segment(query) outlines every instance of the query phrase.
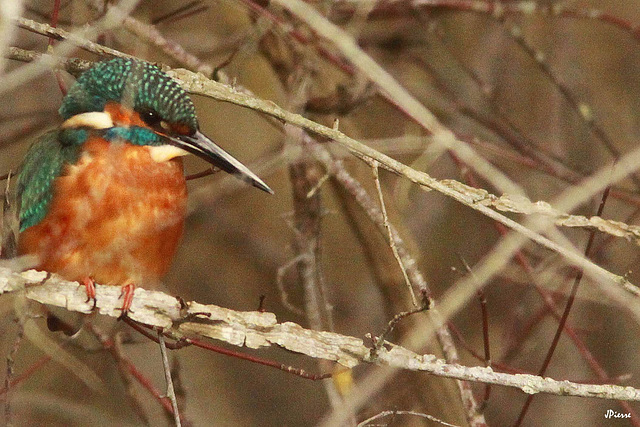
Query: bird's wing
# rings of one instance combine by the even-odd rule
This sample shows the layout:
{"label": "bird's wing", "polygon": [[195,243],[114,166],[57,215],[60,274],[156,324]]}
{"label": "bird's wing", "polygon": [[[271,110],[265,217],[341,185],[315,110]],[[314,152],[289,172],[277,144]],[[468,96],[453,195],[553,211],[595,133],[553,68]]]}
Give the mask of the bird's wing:
{"label": "bird's wing", "polygon": [[53,184],[55,179],[62,174],[64,162],[69,158],[68,148],[61,144],[58,131],[53,131],[39,137],[37,141],[31,146],[22,165],[18,178],[17,192],[19,207],[20,231],[24,231],[28,227],[38,224],[45,216],[53,196]]}

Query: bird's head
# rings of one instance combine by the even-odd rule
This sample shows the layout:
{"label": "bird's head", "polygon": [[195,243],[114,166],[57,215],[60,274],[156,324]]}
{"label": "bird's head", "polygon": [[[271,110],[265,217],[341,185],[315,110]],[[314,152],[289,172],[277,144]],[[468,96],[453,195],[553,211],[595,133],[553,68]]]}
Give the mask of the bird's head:
{"label": "bird's head", "polygon": [[168,158],[174,157],[191,152],[219,168],[267,192],[274,193],[265,183],[245,166],[200,132],[193,102],[179,84],[156,66],[140,60],[117,58],[99,63],[80,76],[68,92],[59,111],[64,120],[63,129],[85,129],[102,131],[107,139],[123,139],[135,144],[163,148],[155,151]]}

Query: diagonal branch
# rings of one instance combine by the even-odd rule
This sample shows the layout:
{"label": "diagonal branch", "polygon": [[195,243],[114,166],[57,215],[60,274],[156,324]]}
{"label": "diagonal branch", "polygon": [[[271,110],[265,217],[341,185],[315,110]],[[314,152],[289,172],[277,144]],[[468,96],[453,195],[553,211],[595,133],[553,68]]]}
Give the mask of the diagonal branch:
{"label": "diagonal branch", "polygon": [[[350,150],[356,157],[377,160],[382,167],[394,172],[427,189],[434,190],[471,208],[519,233],[523,236],[560,255],[571,264],[584,269],[586,274],[606,284],[615,284],[635,297],[640,296],[640,290],[623,276],[617,275],[593,263],[577,252],[553,241],[539,233],[511,219],[491,208],[492,203],[486,200],[502,200],[496,204],[501,205],[508,200],[527,200],[520,196],[507,196],[503,199],[493,195],[485,190],[473,188],[454,180],[437,180],[424,172],[418,171],[344,134],[337,129],[333,129],[286,110],[271,101],[263,100],[207,78],[202,75],[182,69],[166,69],[168,74],[180,82],[187,91],[261,112],[334,141]],[[583,185],[574,187],[569,191],[562,208],[569,211],[583,203],[605,187],[625,177],[640,166],[640,150],[636,149],[621,158],[612,172],[607,166],[587,179]],[[77,71],[79,67],[77,60],[60,61],[64,67]],[[43,56],[15,48],[10,48],[10,53],[35,57]],[[538,214],[545,202],[532,204]],[[591,218],[592,224],[599,223],[599,219]],[[623,299],[620,294],[614,297],[619,301]],[[640,323],[640,312],[636,312],[636,317]],[[613,226],[620,223],[608,222]],[[517,204],[505,203],[512,207]]]}

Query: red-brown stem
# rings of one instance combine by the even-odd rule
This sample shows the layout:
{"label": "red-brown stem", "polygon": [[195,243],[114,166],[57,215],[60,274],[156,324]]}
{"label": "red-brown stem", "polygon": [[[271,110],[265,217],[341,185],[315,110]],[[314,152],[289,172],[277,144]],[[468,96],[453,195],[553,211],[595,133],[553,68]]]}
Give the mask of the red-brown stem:
{"label": "red-brown stem", "polygon": [[[50,27],[57,28],[60,8],[61,4],[61,0],[54,0],[54,6],[51,15]],[[66,95],[67,90],[66,85],[62,77],[60,70],[55,70],[54,73],[57,83],[62,94]],[[56,41],[54,37],[50,36],[48,40],[48,46],[52,47]]]}
{"label": "red-brown stem", "polygon": [[[574,344],[582,356],[594,372],[603,383],[608,383],[610,379],[607,373],[579,337],[573,328],[565,322],[563,327],[567,334],[572,340]],[[534,284],[534,288],[540,295],[544,303],[548,308],[551,314],[558,319],[558,315],[555,310],[556,308],[552,295],[544,289]],[[462,162],[451,152],[449,154],[461,170],[464,170],[465,178],[471,186],[479,187],[475,177],[468,168],[464,167]],[[518,251],[515,256],[516,261],[529,275],[533,275],[533,269],[526,258],[522,251]],[[636,426],[640,425],[637,415],[632,409],[628,402],[619,402],[622,407],[626,412],[631,414],[631,420]],[[510,231],[502,224],[494,222],[494,225],[501,235],[505,235]],[[607,196],[611,189],[607,188]]]}
{"label": "red-brown stem", "polygon": [[[54,5],[51,16],[51,20],[50,23],[51,27],[56,28],[58,24],[59,10],[60,10],[61,0],[54,0]],[[55,40],[53,37],[49,37],[48,44],[48,46],[53,46]]]}
{"label": "red-brown stem", "polygon": [[[488,315],[486,295],[482,289],[478,289],[477,294],[480,303],[483,332],[484,362],[486,367],[491,367],[491,363]],[[488,402],[491,391],[491,384],[485,384],[485,390],[481,407],[485,407]],[[469,274],[473,274],[471,268],[463,257],[459,255],[460,260]]]}
{"label": "red-brown stem", "polygon": [[168,398],[162,394],[144,374],[139,371],[135,365],[131,361],[118,351],[116,344],[112,338],[104,334],[94,327],[89,324],[88,328],[94,335],[101,344],[105,350],[108,350],[114,359],[125,367],[128,373],[159,402],[162,406],[169,414],[173,415],[173,409]]}
{"label": "red-brown stem", "polygon": [[331,377],[332,373],[320,374],[311,374],[300,368],[294,367],[277,362],[257,357],[227,349],[217,346],[198,340],[186,338],[185,341],[198,347],[222,354],[270,367],[284,371],[306,379],[315,380],[313,381],[326,379]]}
{"label": "red-brown stem", "polygon": [[[447,324],[456,340],[459,342],[463,349],[464,349],[473,357],[479,360],[483,361],[485,360],[484,356],[475,351],[467,342],[459,330],[452,322],[448,322]],[[512,367],[506,364],[498,362],[492,362],[492,368],[496,370],[496,371],[514,374],[533,374],[528,372],[518,369]]]}
{"label": "red-brown stem", "polygon": [[[194,11],[190,10],[199,5],[201,2],[197,0],[190,2],[152,20],[150,24],[155,25],[167,22],[174,22],[187,16],[192,16]],[[196,9],[197,11],[204,10],[208,7],[200,7]]]}
{"label": "red-brown stem", "polygon": [[120,357],[120,361],[125,365],[129,373],[160,403],[167,412],[173,415],[173,409],[171,403],[168,398],[161,393],[153,384],[150,379],[140,372],[134,364],[129,360],[125,358]]}
{"label": "red-brown stem", "polygon": [[[300,368],[294,367],[277,362],[227,349],[196,339],[188,338],[182,338],[173,343],[166,343],[168,349],[179,349],[188,345],[193,345],[211,351],[262,365],[271,367],[308,379],[315,381],[330,378],[333,374],[311,374]],[[123,317],[122,320],[146,337],[157,342],[157,336],[145,329],[145,325],[139,324],[127,317]]]}
{"label": "red-brown stem", "polygon": [[210,167],[206,169],[206,170],[192,174],[186,176],[185,178],[187,181],[197,179],[208,176],[213,174],[218,171],[214,167]]}
{"label": "red-brown stem", "polygon": [[[489,337],[489,330],[488,315],[486,295],[485,295],[483,290],[479,288],[478,292],[478,296],[480,303],[482,317],[483,333],[484,355],[485,364],[487,367],[491,367],[491,357]],[[482,404],[486,405],[489,399],[491,391],[491,385],[486,383],[485,387],[485,391]]]}
{"label": "red-brown stem", "polygon": [[[27,379],[48,362],[52,360],[52,356],[48,355],[44,355],[38,360],[29,367],[22,373],[10,381],[9,387],[13,387],[19,384]],[[8,390],[6,386],[0,389],[0,396],[4,396]]]}
{"label": "red-brown stem", "polygon": [[[538,373],[539,377],[544,375],[550,363],[565,326],[573,304],[583,276],[583,270],[580,270],[576,275],[571,291],[553,340],[546,357]],[[525,402],[518,418],[513,426],[520,426],[524,420],[534,396],[530,395]],[[619,402],[627,413],[631,414],[631,422],[636,426],[640,425],[640,421],[628,402]],[[591,230],[585,251],[585,257],[590,257],[596,231]],[[603,194],[602,199],[597,211],[596,215],[601,216],[609,194],[610,189],[606,188]]]}

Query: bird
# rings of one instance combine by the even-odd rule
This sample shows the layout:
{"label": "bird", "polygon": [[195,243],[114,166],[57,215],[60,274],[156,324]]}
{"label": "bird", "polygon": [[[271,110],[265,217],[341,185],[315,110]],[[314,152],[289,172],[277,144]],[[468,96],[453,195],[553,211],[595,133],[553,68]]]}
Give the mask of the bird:
{"label": "bird", "polygon": [[88,300],[96,298],[95,283],[121,287],[122,313],[126,314],[131,306],[136,286],[156,287],[169,268],[182,236],[186,214],[187,190],[182,159],[186,154],[192,154],[268,193],[274,194],[270,187],[246,167],[201,132],[192,100],[177,82],[155,65],[139,59],[115,58],[97,63],[78,77],[63,99],[59,111],[62,121],[59,126],[36,139],[29,149],[20,168],[17,183],[19,220],[18,255],[35,255],[35,268],[56,274],[67,280],[80,282],[86,287]]}

